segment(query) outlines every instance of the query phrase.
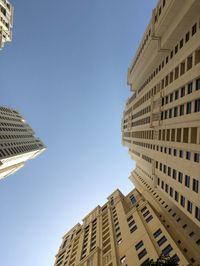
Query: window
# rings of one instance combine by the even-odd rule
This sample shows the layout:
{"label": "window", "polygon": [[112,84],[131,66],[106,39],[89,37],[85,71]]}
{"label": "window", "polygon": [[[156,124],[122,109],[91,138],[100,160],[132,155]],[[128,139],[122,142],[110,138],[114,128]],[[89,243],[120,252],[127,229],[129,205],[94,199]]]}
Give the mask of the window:
{"label": "window", "polygon": [[200,240],[199,238],[196,242],[197,245],[200,246]]}
{"label": "window", "polygon": [[177,117],[178,113],[178,107],[174,107],[174,117]]}
{"label": "window", "polygon": [[132,195],[130,198],[132,204],[135,204],[137,201],[135,197],[135,196]]}
{"label": "window", "polygon": [[173,93],[171,93],[170,96],[170,102],[174,101],[173,100]]}
{"label": "window", "polygon": [[200,221],[200,208],[196,207],[195,210],[195,218]]}
{"label": "window", "polygon": [[146,249],[143,249],[138,255],[139,260],[141,260],[147,253]]}
{"label": "window", "polygon": [[123,264],[125,262],[126,258],[126,256],[122,256],[124,257],[120,258],[120,263]]}
{"label": "window", "polygon": [[173,154],[175,156],[177,156],[177,151],[178,150],[174,149]]}
{"label": "window", "polygon": [[130,228],[131,227],[135,224],[135,221],[133,220],[128,224]]}
{"label": "window", "polygon": [[151,221],[153,218],[153,216],[151,214],[146,220],[147,223]]}
{"label": "window", "polygon": [[170,83],[174,82],[173,81],[173,72],[174,71],[170,72]]}
{"label": "window", "polygon": [[[175,71],[174,79],[177,79],[179,75],[179,67],[177,67],[176,66]],[[177,47],[178,47],[178,46],[177,45]]]}
{"label": "window", "polygon": [[200,112],[200,99],[196,99],[198,100],[195,100],[195,112]]}
{"label": "window", "polygon": [[192,36],[196,33],[197,29],[197,24],[195,23],[192,27]]}
{"label": "window", "polygon": [[190,160],[191,156],[191,152],[188,152],[187,150],[186,155],[186,159],[189,160]]}
{"label": "window", "polygon": [[200,78],[196,80],[196,90],[200,90]]}
{"label": "window", "polygon": [[143,246],[144,244],[142,240],[140,242],[135,245],[135,249],[137,250]]}
{"label": "window", "polygon": [[181,39],[179,47],[180,47],[180,50],[183,46],[183,39]]}
{"label": "window", "polygon": [[179,194],[176,190],[175,192],[175,196],[174,196],[176,201],[178,202],[179,196]]}
{"label": "window", "polygon": [[183,175],[180,171],[178,174],[178,182],[182,183],[183,177]]}
{"label": "window", "polygon": [[181,90],[181,97],[184,97],[185,95],[185,87],[182,87]]}
{"label": "window", "polygon": [[176,90],[175,93],[175,99],[176,101],[179,97],[179,90]]}
{"label": "window", "polygon": [[173,170],[173,174],[172,175],[173,179],[176,179],[177,172],[174,168]]}
{"label": "window", "polygon": [[182,158],[183,158],[183,151],[181,149],[179,152],[179,157]]}
{"label": "window", "polygon": [[181,195],[181,197],[180,202],[182,207],[185,207],[185,197]]}
{"label": "window", "polygon": [[184,128],[183,131],[183,141],[184,143],[188,143],[189,132],[189,128]]}
{"label": "window", "polygon": [[185,36],[185,42],[186,44],[189,40],[190,34],[188,31]]}
{"label": "window", "polygon": [[191,237],[195,235],[196,234],[192,231],[189,235]]}
{"label": "window", "polygon": [[162,232],[163,231],[159,228],[158,230],[154,232],[153,236],[155,237],[153,238],[157,238]]}
{"label": "window", "polygon": [[146,217],[150,212],[148,209],[143,215],[143,217]]}
{"label": "window", "polygon": [[197,142],[197,128],[196,127],[192,127],[191,130],[191,138],[190,136],[191,143],[196,144]]}
{"label": "window", "polygon": [[184,104],[183,104],[181,105],[180,106],[180,116],[184,115]]}
{"label": "window", "polygon": [[134,225],[131,229],[130,227],[130,232],[133,233],[137,228],[136,224],[135,227]]}
{"label": "window", "polygon": [[189,83],[188,85],[187,92],[188,94],[192,93],[192,83]]}
{"label": "window", "polygon": [[172,129],[171,132],[171,141],[175,141],[175,129]]}
{"label": "window", "polygon": [[172,118],[172,109],[169,109],[169,118]]}
{"label": "window", "polygon": [[143,213],[146,209],[147,211],[147,209],[146,205],[145,207],[141,209],[141,213]]}
{"label": "window", "polygon": [[162,254],[165,256],[167,256],[173,249],[170,244],[162,250]]}
{"label": "window", "polygon": [[193,179],[193,191],[197,193],[198,193],[199,185],[199,181],[197,179]]}
{"label": "window", "polygon": [[115,203],[114,198],[111,198],[111,205],[112,207]]}
{"label": "window", "polygon": [[133,218],[132,214],[131,216],[127,218],[127,222],[131,221]]}
{"label": "window", "polygon": [[192,201],[191,203],[188,199],[187,210],[188,212],[192,213]]}
{"label": "window", "polygon": [[187,102],[187,105],[186,114],[190,114],[191,113],[191,109],[192,105],[191,102]]}
{"label": "window", "polygon": [[182,129],[180,128],[178,128],[177,131],[177,142],[181,142],[181,133]]}
{"label": "window", "polygon": [[185,186],[189,188],[190,186],[190,176],[186,175],[185,176]]}
{"label": "window", "polygon": [[200,63],[200,49],[199,49],[195,51],[195,65]]}
{"label": "window", "polygon": [[171,176],[171,167],[168,167],[168,176]]}
{"label": "window", "polygon": [[176,45],[175,48],[175,55],[178,51],[178,45]]}
{"label": "window", "polygon": [[173,197],[173,189],[174,188],[170,187],[170,196]]}
{"label": "window", "polygon": [[158,245],[160,246],[164,244],[167,240],[167,239],[164,235],[162,238],[157,241]]}
{"label": "window", "polygon": [[172,256],[173,261],[177,263],[180,261],[179,256],[178,258],[177,254],[176,254]]}
{"label": "window", "polygon": [[194,162],[199,162],[200,161],[200,157],[199,153],[194,153]]}

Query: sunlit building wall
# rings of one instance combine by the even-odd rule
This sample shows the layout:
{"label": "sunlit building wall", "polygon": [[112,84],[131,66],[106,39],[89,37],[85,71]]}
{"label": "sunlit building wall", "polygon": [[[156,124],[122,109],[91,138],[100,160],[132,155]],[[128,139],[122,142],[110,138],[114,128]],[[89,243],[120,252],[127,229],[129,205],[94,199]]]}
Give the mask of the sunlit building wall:
{"label": "sunlit building wall", "polygon": [[12,39],[12,35],[13,17],[13,8],[9,1],[7,0],[0,0],[0,49],[2,49],[3,48],[5,43],[8,42],[10,42]]}
{"label": "sunlit building wall", "polygon": [[128,147],[130,156],[136,163],[136,168],[130,177],[136,188],[151,204],[152,208],[158,212],[164,226],[172,236],[187,259],[193,265],[200,265],[200,257],[199,253],[200,243],[200,154],[200,0],[161,0],[153,11],[151,20],[145,32],[136,54],[128,70],[128,83],[131,89],[132,95],[127,101],[122,122],[123,144]]}

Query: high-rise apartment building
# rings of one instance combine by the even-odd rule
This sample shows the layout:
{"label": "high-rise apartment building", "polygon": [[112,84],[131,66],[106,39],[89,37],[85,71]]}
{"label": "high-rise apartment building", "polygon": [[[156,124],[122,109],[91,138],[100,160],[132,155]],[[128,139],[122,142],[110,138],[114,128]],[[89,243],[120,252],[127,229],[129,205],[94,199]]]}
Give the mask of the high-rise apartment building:
{"label": "high-rise apartment building", "polygon": [[26,122],[22,116],[15,110],[8,108],[0,107],[0,179],[5,177],[15,172],[24,166],[25,162],[30,159],[34,158],[45,150],[45,146],[39,139],[35,137],[35,133]]}
{"label": "high-rise apartment building", "polygon": [[128,80],[132,93],[126,104],[122,123],[123,139],[123,144],[127,146],[132,159],[136,162],[136,167],[130,178],[138,190],[158,213],[163,224],[178,246],[182,253],[192,265],[200,265],[200,162],[200,0],[160,0],[153,12],[151,20],[146,30],[134,59],[128,70]]}
{"label": "high-rise apartment building", "polygon": [[7,42],[12,40],[12,31],[11,31],[13,23],[13,8],[9,2],[8,0],[0,0],[0,49],[3,48],[4,44]]}
{"label": "high-rise apartment building", "polygon": [[56,260],[54,266],[115,266],[120,265],[137,266],[141,265],[149,259],[157,259],[161,253],[175,258],[182,265],[188,265],[189,262],[181,251],[178,245],[168,232],[157,213],[151,206],[147,200],[135,189],[125,197],[118,189],[110,195],[106,204],[97,207],[83,219],[83,223],[75,226],[66,234],[64,235],[62,243],[56,256]]}

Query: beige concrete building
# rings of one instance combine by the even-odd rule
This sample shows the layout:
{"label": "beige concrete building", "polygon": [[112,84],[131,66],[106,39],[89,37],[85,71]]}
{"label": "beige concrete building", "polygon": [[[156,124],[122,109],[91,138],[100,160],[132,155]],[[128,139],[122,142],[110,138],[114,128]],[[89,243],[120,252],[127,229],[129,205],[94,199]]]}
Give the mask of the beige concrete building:
{"label": "beige concrete building", "polygon": [[5,43],[12,40],[12,31],[11,31],[13,24],[13,8],[9,1],[7,0],[0,0],[0,49],[2,49]]}
{"label": "beige concrete building", "polygon": [[57,255],[56,256],[55,266],[102,266],[115,266],[120,265],[137,266],[141,265],[150,258],[157,259],[162,252],[176,258],[180,265],[187,265],[188,261],[181,251],[178,245],[170,235],[165,227],[160,220],[158,214],[138,191],[135,189],[125,196],[118,190],[110,195],[106,204],[101,207],[97,207],[83,219],[83,223],[75,226],[65,235]]}
{"label": "beige concrete building", "polygon": [[34,158],[40,154],[45,150],[45,146],[39,139],[35,137],[35,133],[26,122],[22,116],[15,110],[8,108],[0,107],[0,179],[5,177],[15,172],[24,166],[25,162],[30,159]]}
{"label": "beige concrete building", "polygon": [[141,265],[150,258],[155,260],[162,253],[176,258],[180,265],[185,266],[189,265],[200,266],[200,127],[200,0],[160,0],[153,11],[151,19],[134,59],[128,71],[128,83],[131,89],[132,95],[127,101],[122,122],[123,144],[128,147],[130,155],[136,163],[136,168],[132,173],[130,177],[136,188],[125,197],[118,189],[108,197],[108,201],[104,206],[96,208],[84,218],[82,224],[78,224],[65,235],[57,255],[54,266],[113,266],[117,265],[132,266],[137,266]]}
{"label": "beige concrete building", "polygon": [[153,12],[151,20],[146,30],[137,52],[128,70],[128,80],[132,93],[126,104],[122,123],[123,139],[123,144],[128,147],[130,155],[136,163],[136,167],[130,178],[138,190],[158,213],[163,224],[189,262],[193,265],[200,265],[200,179],[200,0],[163,0],[158,2],[157,6]]}

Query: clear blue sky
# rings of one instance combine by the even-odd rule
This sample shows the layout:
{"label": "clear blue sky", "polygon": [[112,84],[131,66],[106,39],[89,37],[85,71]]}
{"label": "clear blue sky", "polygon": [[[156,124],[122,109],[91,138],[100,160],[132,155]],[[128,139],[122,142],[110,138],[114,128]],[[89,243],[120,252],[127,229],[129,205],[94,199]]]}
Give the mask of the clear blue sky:
{"label": "clear blue sky", "polygon": [[129,174],[134,167],[134,163],[130,158],[126,148],[121,145],[121,133],[120,125],[125,101],[130,94],[129,89],[126,84],[128,66],[131,61],[139,42],[148,23],[157,0],[36,0],[32,1],[22,0],[12,0],[15,10],[14,18],[13,41],[0,52],[0,91],[1,98],[0,105],[12,107],[20,111],[48,148],[44,154],[29,162],[17,173],[0,182],[0,265],[9,266],[53,266],[54,258],[60,244],[62,236],[96,206],[105,202],[108,195],[118,188],[124,193],[128,193],[133,187],[128,178]]}

